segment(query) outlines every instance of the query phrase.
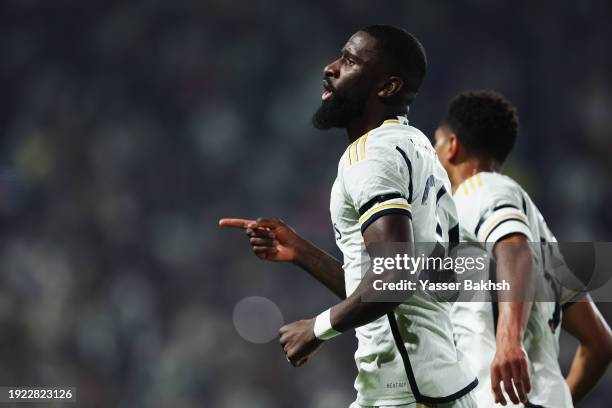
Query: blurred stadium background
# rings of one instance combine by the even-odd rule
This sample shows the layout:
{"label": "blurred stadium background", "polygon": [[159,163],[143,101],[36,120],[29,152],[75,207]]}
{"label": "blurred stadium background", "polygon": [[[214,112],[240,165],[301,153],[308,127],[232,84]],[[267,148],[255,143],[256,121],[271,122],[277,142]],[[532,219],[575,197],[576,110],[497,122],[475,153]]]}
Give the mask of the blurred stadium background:
{"label": "blurred stadium background", "polygon": [[[219,230],[216,220],[223,216],[278,216],[336,255],[328,209],[329,192],[345,142],[342,132],[319,133],[311,128],[309,118],[320,102],[322,67],[334,58],[347,38],[363,24],[392,23],[410,30],[426,45],[430,72],[409,117],[412,123],[431,136],[452,95],[469,88],[491,88],[501,91],[517,104],[521,120],[521,138],[506,170],[526,187],[561,241],[610,241],[612,228],[612,100],[611,3],[607,1],[555,2],[503,1],[301,2],[217,0],[133,1],[77,1],[3,0],[0,10],[0,233],[0,385],[74,385],[80,388],[81,407],[284,407],[345,407],[353,398],[355,338],[349,334],[326,345],[304,368],[297,370],[287,365],[276,341],[256,345],[241,338],[233,324],[234,306],[247,296],[263,296],[278,305],[286,322],[313,316],[334,301],[334,297],[292,266],[258,262],[240,232]],[[612,397],[612,377],[610,373],[582,406],[608,408]],[[576,344],[564,335],[560,360],[567,370]],[[600,304],[607,316],[612,317],[610,305]]]}

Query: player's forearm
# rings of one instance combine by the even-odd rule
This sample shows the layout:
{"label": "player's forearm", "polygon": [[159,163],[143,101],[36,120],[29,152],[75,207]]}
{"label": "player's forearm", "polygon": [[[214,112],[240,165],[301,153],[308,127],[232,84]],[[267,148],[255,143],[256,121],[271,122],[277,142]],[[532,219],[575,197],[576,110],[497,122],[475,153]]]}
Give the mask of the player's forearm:
{"label": "player's forearm", "polygon": [[382,275],[375,275],[370,271],[364,276],[356,289],[347,299],[331,308],[330,315],[331,325],[338,331],[342,332],[362,326],[373,321],[394,310],[401,302],[389,302],[384,291],[378,291],[374,290],[374,280],[380,280],[384,283],[398,282],[401,273],[397,271],[388,271]]}
{"label": "player's forearm", "polygon": [[528,367],[528,358],[523,343],[523,339],[532,305],[533,293],[533,263],[531,249],[524,235],[515,234],[497,243],[494,251],[497,263],[496,274],[497,282],[506,281],[510,287],[510,291],[498,291],[498,316],[496,338],[496,349],[494,358],[491,364],[491,386],[496,402],[506,405],[506,400],[500,384],[514,384],[513,389],[503,387],[511,401],[517,405],[519,401],[525,402],[531,389]]}
{"label": "player's forearm", "polygon": [[527,243],[514,243],[502,242],[495,247],[497,266],[497,281],[505,281],[509,283],[510,292],[498,292],[498,306],[499,314],[496,339],[498,343],[503,342],[522,343],[532,305],[533,285],[533,260],[530,248]]}
{"label": "player's forearm", "polygon": [[572,397],[574,404],[582,400],[587,393],[594,387],[605,372],[610,362],[611,355],[609,350],[605,351],[598,350],[594,347],[589,345],[581,344],[578,348],[570,370],[567,377],[567,381]]}
{"label": "player's forearm", "polygon": [[[404,271],[396,268],[388,269],[380,274],[376,274],[370,269],[365,273],[356,289],[342,302],[331,308],[330,313],[331,326],[336,330],[341,332],[367,324],[392,311],[400,302],[389,302],[388,292],[375,289],[374,281],[380,281],[382,288],[387,284],[400,282],[404,275]],[[364,232],[364,240],[370,259],[380,258],[385,259],[392,259],[399,255],[412,257],[414,253],[413,237],[411,219],[403,214],[390,214],[379,218],[371,224]]]}
{"label": "player's forearm", "polygon": [[516,344],[522,344],[522,340],[524,335],[528,319],[532,304],[533,303],[524,301],[522,302],[499,302],[499,314],[496,338],[497,343],[508,342]]}
{"label": "player's forearm", "polygon": [[359,299],[349,297],[344,301],[331,308],[330,317],[332,327],[338,331],[342,332],[362,326],[369,323],[394,310],[400,303],[376,302],[363,302]]}
{"label": "player's forearm", "polygon": [[296,251],[296,258],[294,263],[306,271],[335,294],[342,299],[346,298],[344,274],[342,263],[313,244],[304,239],[300,246]]}

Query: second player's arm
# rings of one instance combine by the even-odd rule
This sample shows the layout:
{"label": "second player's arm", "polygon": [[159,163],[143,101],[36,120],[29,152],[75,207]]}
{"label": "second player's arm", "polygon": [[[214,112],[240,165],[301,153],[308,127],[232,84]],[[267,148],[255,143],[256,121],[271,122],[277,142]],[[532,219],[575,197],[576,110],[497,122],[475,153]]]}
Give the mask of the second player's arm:
{"label": "second player's arm", "polygon": [[496,243],[494,250],[497,264],[497,281],[505,280],[509,283],[511,290],[509,294],[499,293],[497,332],[496,333],[496,353],[491,368],[491,377],[492,387],[496,402],[506,405],[506,401],[499,383],[504,383],[504,389],[509,396],[513,403],[525,402],[531,389],[528,371],[527,357],[523,344],[523,339],[532,306],[533,276],[533,256],[527,239],[523,234],[510,234]]}
{"label": "second player's arm", "polygon": [[571,305],[563,311],[562,327],[580,342],[572,363],[567,379],[574,404],[578,403],[596,384],[605,372],[612,359],[612,334],[609,327],[588,295],[587,297]]}

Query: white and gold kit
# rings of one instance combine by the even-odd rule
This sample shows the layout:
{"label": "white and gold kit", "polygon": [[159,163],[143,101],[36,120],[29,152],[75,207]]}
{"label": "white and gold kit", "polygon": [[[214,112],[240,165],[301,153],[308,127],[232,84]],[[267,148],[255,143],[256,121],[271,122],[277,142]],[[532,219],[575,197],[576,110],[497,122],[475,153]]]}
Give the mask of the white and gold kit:
{"label": "white and gold kit", "polygon": [[[351,144],[340,159],[337,176],[331,192],[330,209],[337,244],[342,252],[347,297],[360,284],[364,259],[368,260],[362,232],[376,219],[386,214],[402,214],[411,217],[415,242],[429,243],[448,240],[449,234],[458,236],[458,230],[450,231],[444,226],[456,224],[456,213],[450,195],[450,184],[430,142],[419,130],[409,125],[405,117],[401,116],[396,119],[386,121]],[[454,345],[449,303],[438,302],[419,296],[413,296],[389,314],[356,329],[358,347],[355,357],[358,373],[355,383],[357,394],[356,404],[363,406],[393,406],[416,403],[445,403],[459,400],[475,388],[478,381],[461,359]],[[445,207],[444,215],[436,213],[439,206]]]}
{"label": "white and gold kit", "polygon": [[[558,248],[557,241],[547,226],[541,213],[524,190],[512,179],[502,174],[490,172],[480,172],[466,180],[458,187],[453,196],[459,217],[461,242],[480,243],[483,253],[490,255],[496,242],[511,234],[522,234],[531,242],[536,267],[535,298],[527,326],[524,341],[525,348],[528,355],[530,376],[532,389],[528,396],[529,403],[525,407],[551,407],[560,408],[573,406],[570,393],[558,363],[560,321],[563,306],[582,296],[580,291],[567,289],[570,276]],[[476,390],[476,399],[479,406],[488,407],[496,406],[490,383],[490,368],[495,352],[495,329],[497,322],[497,304],[490,302],[456,302],[451,310],[457,346],[481,382]],[[574,280],[574,289],[580,288]],[[508,398],[508,406],[514,406]],[[565,285],[560,284],[561,277]]]}

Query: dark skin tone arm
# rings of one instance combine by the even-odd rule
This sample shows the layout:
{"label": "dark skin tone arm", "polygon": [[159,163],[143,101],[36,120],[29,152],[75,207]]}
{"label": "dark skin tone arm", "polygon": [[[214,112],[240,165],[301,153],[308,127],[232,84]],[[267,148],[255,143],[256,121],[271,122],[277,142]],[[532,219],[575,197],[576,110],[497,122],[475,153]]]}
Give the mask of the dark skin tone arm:
{"label": "dark skin tone arm", "polygon": [[[398,280],[397,275],[388,271],[381,275],[377,275],[369,271],[364,277],[354,292],[344,301],[333,307],[331,311],[331,323],[335,329],[341,332],[364,325],[380,317],[393,310],[401,302],[363,302],[362,298],[373,300],[373,296],[381,293],[373,290],[374,280],[381,279],[385,282],[393,282]],[[379,218],[366,229],[363,234],[365,244],[389,242],[394,243],[398,242],[410,243],[410,248],[406,248],[407,255],[412,256],[414,242],[411,219],[404,215],[395,215],[391,214]],[[368,248],[371,258],[382,256],[393,257],[396,252],[384,253],[374,253]]]}
{"label": "dark skin tone arm", "polygon": [[[364,325],[392,311],[401,302],[363,302],[362,297],[372,300],[379,294],[373,288],[373,280],[380,279],[387,282],[397,281],[397,276],[392,270],[380,275],[376,275],[369,271],[363,278],[354,292],[343,301],[331,308],[330,319],[333,327],[338,331],[344,331]],[[299,321],[280,327],[280,342],[290,361],[296,366],[304,364],[308,359],[321,345],[322,341],[316,338],[314,334],[314,318]],[[411,220],[407,216],[390,214],[381,217],[372,223],[363,234],[365,245],[377,242],[408,242],[406,253],[411,257],[413,252],[413,236]],[[369,253],[371,257],[385,255]]]}
{"label": "dark skin tone arm", "polygon": [[580,342],[566,380],[570,389],[574,404],[578,403],[596,385],[607,369],[612,359],[612,334],[610,329],[589,296],[567,307],[563,312],[562,327]]}
{"label": "dark skin tone arm", "polygon": [[510,285],[512,293],[506,294],[507,298],[500,292],[498,305],[499,311],[496,339],[496,352],[491,367],[491,384],[496,402],[506,406],[507,402],[500,385],[500,381],[513,404],[526,401],[531,388],[528,370],[528,360],[523,344],[523,339],[532,304],[530,293],[533,289],[532,277],[533,257],[527,238],[521,234],[511,234],[498,242],[494,249],[497,265],[497,281],[506,280]]}
{"label": "dark skin tone arm", "polygon": [[245,229],[253,252],[259,259],[280,262],[290,262],[302,268],[318,281],[343,300],[346,296],[345,291],[344,273],[342,263],[335,258],[300,236],[289,226],[279,219],[267,218],[260,218],[253,220],[229,218],[219,220],[219,226]]}

